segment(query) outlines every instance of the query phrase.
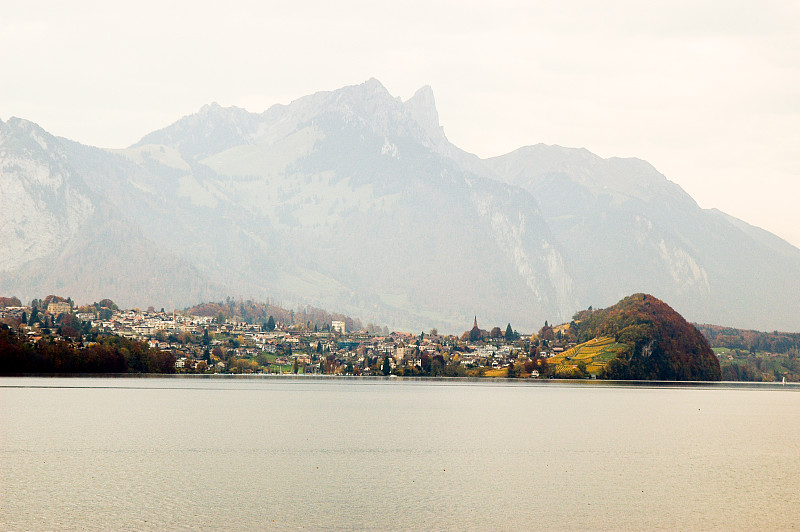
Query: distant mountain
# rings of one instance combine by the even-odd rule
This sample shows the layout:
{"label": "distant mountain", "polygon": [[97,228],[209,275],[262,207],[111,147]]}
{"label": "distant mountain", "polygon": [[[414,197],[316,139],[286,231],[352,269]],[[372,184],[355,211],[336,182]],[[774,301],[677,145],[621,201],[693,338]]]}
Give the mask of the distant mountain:
{"label": "distant mountain", "polygon": [[762,327],[780,327],[796,330],[800,325],[800,250],[775,236],[715,210],[704,210],[676,184],[669,181],[649,164],[638,159],[603,159],[585,150],[539,145],[524,148],[487,161],[496,178],[525,189],[536,198],[555,237],[562,245],[567,263],[574,267],[577,297],[582,301],[611,301],[631,289],[659,294],[695,321],[758,324]]}
{"label": "distant mountain", "polygon": [[770,234],[716,211],[703,210],[683,191],[642,160],[602,159],[586,151],[541,145],[523,148],[501,157],[483,160],[449,143],[439,122],[432,91],[426,86],[405,102],[391,96],[377,80],[309,96],[257,113],[211,104],[123,150],[102,150],[51,136],[33,124],[16,118],[0,124],[0,293],[28,298],[67,289],[75,300],[110,297],[125,306],[180,307],[229,295],[328,308],[396,328],[462,330],[477,313],[482,323],[504,325],[510,321],[517,330],[535,330],[546,320],[567,320],[577,308],[606,305],[635,290],[659,294],[692,320],[768,329],[800,327],[800,251]]}

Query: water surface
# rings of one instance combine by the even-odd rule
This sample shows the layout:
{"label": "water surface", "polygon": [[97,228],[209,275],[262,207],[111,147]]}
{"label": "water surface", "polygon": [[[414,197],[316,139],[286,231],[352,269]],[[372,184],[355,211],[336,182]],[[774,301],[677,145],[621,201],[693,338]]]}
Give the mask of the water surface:
{"label": "water surface", "polygon": [[96,530],[405,529],[757,529],[792,529],[800,522],[800,395],[795,387],[529,385],[525,383],[333,379],[3,378],[0,382],[0,528],[6,530],[92,529]]}

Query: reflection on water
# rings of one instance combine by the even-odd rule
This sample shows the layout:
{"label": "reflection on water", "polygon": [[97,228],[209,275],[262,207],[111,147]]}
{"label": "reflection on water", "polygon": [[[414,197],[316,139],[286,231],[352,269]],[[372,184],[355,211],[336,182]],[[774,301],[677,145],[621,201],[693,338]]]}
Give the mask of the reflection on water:
{"label": "reflection on water", "polygon": [[58,379],[0,378],[0,528],[15,530],[86,529],[466,529],[766,529],[791,529],[800,517],[795,498],[800,486],[800,395],[796,386],[683,385],[434,381],[427,380],[236,378],[146,378]]}

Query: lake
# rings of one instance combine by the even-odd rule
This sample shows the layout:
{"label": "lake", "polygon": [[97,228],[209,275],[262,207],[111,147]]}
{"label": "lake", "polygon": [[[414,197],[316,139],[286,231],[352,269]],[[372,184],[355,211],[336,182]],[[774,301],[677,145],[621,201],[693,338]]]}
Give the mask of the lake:
{"label": "lake", "polygon": [[521,530],[530,528],[611,530],[792,529],[800,524],[800,390],[797,386],[655,385],[638,386],[591,383],[378,379],[274,378],[0,378],[0,528],[4,530],[174,530],[329,529]]}

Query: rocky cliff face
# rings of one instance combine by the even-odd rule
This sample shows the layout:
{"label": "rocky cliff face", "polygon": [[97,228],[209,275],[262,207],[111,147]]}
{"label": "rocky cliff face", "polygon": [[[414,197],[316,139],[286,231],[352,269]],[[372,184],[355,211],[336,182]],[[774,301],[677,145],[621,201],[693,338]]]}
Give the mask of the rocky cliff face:
{"label": "rocky cliff face", "polygon": [[[511,324],[521,330],[537,328],[545,320],[568,319],[578,307],[606,305],[637,289],[659,294],[691,319],[767,328],[798,328],[800,252],[779,239],[717,212],[700,210],[691,198],[642,160],[601,159],[586,151],[538,145],[485,161],[450,144],[439,122],[432,91],[426,86],[406,102],[391,96],[377,80],[370,80],[361,85],[310,95],[258,114],[212,104],[122,150],[102,150],[51,137],[32,124],[14,118],[0,128],[0,202],[1,290],[29,298],[54,291],[49,285],[68,282],[73,299],[106,296],[129,306],[187,304],[224,295],[277,299],[287,304],[315,304],[402,328],[460,329],[477,313],[485,323]],[[122,262],[84,247],[85,242],[106,247],[115,240]],[[129,276],[163,280],[128,290],[124,287]],[[93,271],[77,256],[92,256]],[[42,264],[59,270],[55,278]],[[135,264],[136,275],[124,264]]]}
{"label": "rocky cliff face", "polygon": [[67,157],[57,140],[34,124],[24,120],[13,118],[6,123],[0,122],[0,220],[2,243],[0,257],[0,272],[8,272],[21,267],[30,261],[49,255],[65,241],[72,237],[92,215],[95,209],[92,196],[82,179],[69,168]]}

